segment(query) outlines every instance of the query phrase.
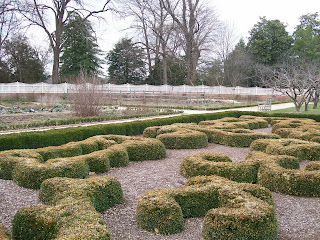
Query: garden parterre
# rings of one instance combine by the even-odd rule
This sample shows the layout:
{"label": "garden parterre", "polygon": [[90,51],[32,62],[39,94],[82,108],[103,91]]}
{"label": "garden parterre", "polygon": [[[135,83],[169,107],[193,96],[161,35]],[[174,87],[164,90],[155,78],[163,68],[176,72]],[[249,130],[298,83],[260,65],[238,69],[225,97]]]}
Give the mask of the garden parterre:
{"label": "garden parterre", "polygon": [[[130,145],[130,141],[134,141],[131,139],[126,139],[132,137],[118,136],[114,136],[107,139],[104,139],[110,141],[106,144],[109,145],[104,149],[100,150],[98,147],[98,150],[93,152],[92,153],[106,150],[112,148],[113,146],[117,146],[129,144],[127,146],[123,146],[123,148],[124,148],[126,152],[127,150],[128,158],[130,154],[129,153],[131,152],[131,156],[134,156],[135,150],[134,150],[136,143]],[[233,226],[238,226],[239,228],[239,236],[244,233],[249,234],[248,231],[251,232],[247,229],[250,229],[249,224],[248,226],[249,223],[245,221],[230,221],[234,223],[231,224],[236,224]],[[203,231],[209,233],[207,234],[209,237],[205,239],[215,239],[214,236],[217,236],[215,230],[212,229],[212,224],[207,224]],[[47,151],[51,153],[49,154],[56,154],[59,156],[56,158],[52,158],[54,159],[64,158],[74,158],[72,157],[71,157],[66,153],[65,152],[66,156],[62,156],[56,153],[57,149],[51,151]],[[269,230],[273,233],[269,236],[274,236],[274,226],[275,226],[273,221],[269,221],[270,225],[267,224],[271,230]],[[38,155],[33,155],[33,152],[30,157],[30,155],[22,156],[24,157],[29,158],[29,157],[38,159]],[[200,182],[199,184],[201,185],[202,184],[206,185],[209,181],[210,180],[199,180]],[[190,128],[186,128],[188,129],[195,130],[191,128],[193,128],[198,126],[194,124],[188,124]],[[77,152],[77,147],[73,146],[70,149],[71,152]],[[91,164],[92,166],[89,165],[90,161],[91,160],[86,160],[88,166],[90,171],[90,168],[93,168],[94,164]],[[227,234],[223,237],[222,235],[221,238],[222,239],[229,239],[229,238],[224,238],[228,233],[224,231],[220,231],[223,233],[221,234]],[[44,153],[40,154],[42,153],[36,152],[43,158],[39,160],[46,162],[43,159]],[[22,155],[16,156],[18,154],[13,154],[13,156],[11,155],[12,158],[17,157],[19,157],[23,155],[23,154],[19,153]],[[179,124],[177,124],[178,128],[182,129],[185,128],[185,127]],[[147,148],[145,148],[144,151],[141,151],[145,154],[149,154],[150,153],[145,153]],[[50,157],[45,157],[44,159],[48,159],[46,161],[47,161],[49,161]],[[293,161],[292,159],[292,166],[297,164]],[[196,185],[196,188],[200,188],[198,187],[198,183],[193,184]],[[18,163],[13,161],[13,166]],[[224,179],[223,180],[223,181],[227,182],[230,180]],[[267,201],[266,201],[271,207],[273,205],[268,203],[271,203]],[[259,235],[256,231],[256,233],[251,233],[261,236],[263,235]],[[269,120],[265,119],[265,121],[270,122],[270,118]],[[248,119],[253,119],[253,117],[248,117]],[[89,150],[89,153],[88,151],[85,153],[90,154],[91,154]],[[75,157],[79,157],[84,155],[80,155],[79,156],[75,156]],[[133,159],[137,159],[137,157],[133,157]],[[260,229],[261,232],[266,231]],[[189,187],[188,184],[184,187]],[[265,239],[263,238],[255,238],[258,239]],[[130,150],[129,145],[131,146],[131,151]],[[267,188],[266,190],[262,190],[268,192]],[[268,217],[269,220],[273,218]],[[233,184],[239,184],[237,183],[233,183],[230,181]],[[267,239],[273,239],[271,238],[264,238]],[[267,193],[263,193],[267,195],[269,194]],[[264,196],[263,200],[266,200]],[[196,205],[196,201],[192,201],[195,203]],[[47,180],[45,181],[51,181],[49,180],[51,179]],[[240,228],[245,230],[240,230]],[[200,179],[201,177],[202,176],[198,177]],[[126,138],[125,140],[122,138]],[[185,210],[183,211],[187,211],[189,210]],[[235,238],[231,238],[230,239],[234,239]],[[250,127],[246,128],[249,129]],[[219,206],[214,205],[217,207]],[[70,154],[72,155],[74,153]],[[146,158],[146,156],[143,157]],[[177,190],[178,192],[180,191],[178,190]],[[188,209],[188,208],[189,207],[185,208]],[[209,219],[208,222],[210,222]],[[204,235],[206,234],[204,233],[203,233]],[[157,132],[159,129],[158,127],[158,129]],[[25,150],[20,150],[23,151]],[[19,162],[18,165],[20,164]],[[210,177],[205,177],[208,178]],[[252,185],[255,186],[257,185]],[[182,195],[184,194],[183,192]],[[258,196],[253,196],[256,197]],[[184,215],[187,216],[189,215]],[[224,226],[219,226],[222,227]],[[128,150],[129,148],[129,152]]]}

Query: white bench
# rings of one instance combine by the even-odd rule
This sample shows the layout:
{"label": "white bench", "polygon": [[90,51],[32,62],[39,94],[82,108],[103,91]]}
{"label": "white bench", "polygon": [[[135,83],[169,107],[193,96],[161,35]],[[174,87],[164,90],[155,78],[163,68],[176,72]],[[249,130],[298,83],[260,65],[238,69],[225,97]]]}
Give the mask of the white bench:
{"label": "white bench", "polygon": [[274,98],[267,98],[265,102],[263,103],[265,104],[259,104],[258,107],[258,111],[266,111],[270,110],[269,111],[271,110],[271,106],[273,99]]}

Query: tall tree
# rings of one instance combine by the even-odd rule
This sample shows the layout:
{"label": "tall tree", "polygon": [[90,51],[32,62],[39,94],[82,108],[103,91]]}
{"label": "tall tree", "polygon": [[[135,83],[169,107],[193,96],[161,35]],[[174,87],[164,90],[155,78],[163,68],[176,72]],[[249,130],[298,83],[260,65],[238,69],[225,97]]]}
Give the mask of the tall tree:
{"label": "tall tree", "polygon": [[[148,71],[151,75],[149,79],[151,79],[156,69],[157,73],[161,73],[161,80],[163,84],[168,84],[168,58],[175,57],[174,47],[175,45],[174,27],[175,28],[174,22],[163,6],[163,3],[159,0],[152,0],[148,1],[140,0],[123,0],[123,8],[126,16],[132,17],[134,20],[131,26],[136,32],[138,31],[141,33],[134,37],[139,41],[141,41],[144,46],[146,53],[148,65]],[[159,71],[160,63],[162,69]],[[170,45],[173,46],[171,49]]]}
{"label": "tall tree", "polygon": [[131,39],[121,39],[115,46],[107,55],[107,62],[109,66],[108,70],[110,82],[120,84],[130,83],[133,84],[142,84],[145,79],[146,73],[144,58],[144,50],[135,43],[133,43]]}
{"label": "tall tree", "polygon": [[248,44],[248,52],[252,55],[253,59],[259,63],[271,65],[281,62],[291,47],[293,39],[286,30],[286,26],[278,20],[267,20],[266,17],[260,17],[260,21],[251,29]]}
{"label": "tall tree", "polygon": [[97,45],[96,41],[91,24],[88,20],[83,20],[81,16],[74,12],[65,26],[63,34],[63,39],[66,39],[64,45],[62,49],[61,64],[60,75],[65,77],[72,76],[76,76],[80,74],[80,71],[84,71],[88,75],[94,75],[98,73],[102,62],[98,56],[101,52]]}
{"label": "tall tree", "polygon": [[[47,36],[51,47],[53,52],[53,60],[52,79],[53,83],[59,83],[59,71],[60,55],[63,47],[67,39],[62,39],[63,31],[65,25],[72,14],[70,13],[77,13],[82,16],[82,19],[85,20],[92,16],[95,16],[99,13],[105,12],[109,10],[108,6],[111,0],[105,0],[103,5],[101,9],[97,10],[92,10],[87,6],[84,5],[84,1],[80,0],[20,0],[20,4],[19,9],[20,13],[33,25],[35,25],[43,29]],[[54,19],[54,25],[50,20]]]}
{"label": "tall tree", "polygon": [[209,8],[199,0],[177,0],[173,1],[167,0],[161,0],[163,6],[170,15],[175,22],[183,40],[183,50],[185,53],[187,65],[188,72],[187,77],[188,84],[194,85],[196,82],[196,70],[198,66],[199,60],[203,51],[208,50],[208,45],[214,41],[213,35],[214,35],[218,26],[219,21],[213,10]]}
{"label": "tall tree", "polygon": [[45,80],[44,67],[35,49],[31,47],[26,38],[20,35],[19,35],[6,42],[5,47],[5,52],[9,59],[8,59],[11,69],[13,73],[13,79],[20,82],[31,83],[41,82]]}
{"label": "tall tree", "polygon": [[305,62],[305,61],[318,62],[320,59],[320,17],[318,13],[303,15],[299,18],[300,24],[296,26],[296,30],[293,34],[294,42],[292,49],[294,55],[299,57],[300,61]]}

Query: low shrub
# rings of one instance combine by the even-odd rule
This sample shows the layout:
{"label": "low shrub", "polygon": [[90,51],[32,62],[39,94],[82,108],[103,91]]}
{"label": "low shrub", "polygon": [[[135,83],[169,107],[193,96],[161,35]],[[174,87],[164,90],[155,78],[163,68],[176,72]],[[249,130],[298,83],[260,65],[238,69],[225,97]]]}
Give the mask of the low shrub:
{"label": "low shrub", "polygon": [[[86,140],[78,142],[73,142],[57,147],[49,147],[37,149],[21,150],[15,150],[0,152],[0,177],[4,179],[13,179],[18,185],[28,188],[38,189],[44,180],[55,177],[84,178],[88,176],[90,171],[98,173],[103,173],[108,171],[112,167],[117,167],[126,166],[129,161],[138,161],[162,159],[166,156],[166,149],[162,142],[156,139],[133,137],[114,135],[103,135],[90,138]],[[81,155],[82,152],[86,152],[88,154]]]}
{"label": "low shrub", "polygon": [[101,216],[97,211],[103,211],[119,203],[123,202],[123,196],[121,187],[119,182],[108,177],[99,177],[85,180],[79,180],[63,178],[55,178],[47,180],[42,184],[40,191],[40,199],[45,203],[50,203],[50,206],[43,205],[21,208],[14,216],[12,230],[13,238],[18,240],[45,239],[83,239],[87,240],[102,239],[113,239]]}
{"label": "low shrub", "polygon": [[172,133],[166,133],[158,135],[157,138],[158,139],[169,149],[194,149],[203,148],[207,146],[208,146],[208,140],[207,135],[201,132],[191,130],[183,129]]}
{"label": "low shrub", "polygon": [[0,240],[11,240],[11,235],[10,231],[6,228],[4,226],[0,225]]}
{"label": "low shrub", "polygon": [[180,166],[180,173],[184,176],[188,178],[196,176],[206,176],[217,175],[238,182],[256,183],[259,167],[259,163],[254,161],[234,162],[225,154],[213,153],[198,153],[190,155],[183,160]]}
{"label": "low shrub", "polygon": [[143,137],[155,137],[158,139],[164,144],[166,148],[171,149],[193,149],[202,148],[208,146],[208,138],[204,133],[187,128],[190,127],[197,127],[197,124],[174,124],[160,127],[150,127],[145,129],[143,133]]}
{"label": "low shrub", "polygon": [[171,234],[183,231],[183,217],[194,217],[205,216],[202,235],[204,239],[220,239],[277,239],[277,224],[272,197],[270,191],[257,185],[245,184],[237,183],[218,176],[202,176],[189,179],[185,186],[177,189],[164,189],[151,191],[139,197],[137,209],[137,221],[140,226],[148,231],[164,234]]}
{"label": "low shrub", "polygon": [[272,155],[261,152],[251,151],[246,158],[252,161],[259,161],[260,165],[257,183],[267,188],[272,191],[279,192],[286,194],[300,196],[316,197],[320,197],[320,166],[318,161],[316,165],[310,165],[304,170],[300,170],[299,165],[299,160],[291,156],[281,155]]}
{"label": "low shrub", "polygon": [[198,127],[197,130],[205,133],[208,137],[208,141],[211,142],[228,146],[235,147],[248,147],[254,141],[258,139],[275,139],[279,138],[279,136],[275,134],[270,134],[262,132],[256,132],[252,130],[248,129],[218,129],[207,127]]}
{"label": "low shrub", "polygon": [[268,121],[261,117],[257,117],[248,115],[244,116],[240,116],[239,118],[229,117],[224,118],[216,120],[204,121],[200,122],[199,125],[202,126],[210,125],[212,127],[219,129],[230,129],[241,128],[250,129],[267,128],[269,125]]}

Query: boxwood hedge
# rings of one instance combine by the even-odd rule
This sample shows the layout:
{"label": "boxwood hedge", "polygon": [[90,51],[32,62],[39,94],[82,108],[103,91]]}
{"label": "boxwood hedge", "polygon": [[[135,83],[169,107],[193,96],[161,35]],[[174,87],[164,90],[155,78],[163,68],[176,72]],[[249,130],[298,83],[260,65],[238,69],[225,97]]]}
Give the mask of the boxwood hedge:
{"label": "boxwood hedge", "polygon": [[205,216],[202,233],[203,239],[262,239],[266,240],[277,239],[277,222],[271,192],[267,189],[256,185],[241,183],[237,183],[218,176],[202,176],[189,179],[184,187],[173,189],[152,190],[139,197],[137,209],[137,222],[140,226],[148,231],[164,234],[171,234],[183,231],[183,218]]}
{"label": "boxwood hedge", "polygon": [[0,240],[11,240],[11,234],[9,230],[0,224]]}
{"label": "boxwood hedge", "polygon": [[111,235],[101,216],[97,211],[103,211],[115,205],[123,202],[123,194],[120,184],[117,180],[107,177],[98,177],[85,180],[62,178],[54,178],[44,181],[40,190],[40,198],[42,202],[50,205],[43,205],[21,208],[15,215],[13,221],[12,234],[14,239],[20,240],[43,239],[57,239],[61,240],[82,239],[86,240],[105,239],[112,239]]}
{"label": "boxwood hedge", "polygon": [[[108,171],[112,167],[117,167],[126,166],[129,161],[139,161],[161,159],[166,156],[165,146],[159,140],[146,138],[112,135],[106,135],[104,136],[97,136],[78,142],[73,142],[57,147],[48,147],[37,149],[15,150],[11,150],[0,152],[0,178],[5,179],[13,179],[19,185],[24,187],[37,189],[45,179],[56,177],[85,178],[88,176],[90,171],[98,173],[103,173]],[[87,154],[81,155],[82,152]]]}

